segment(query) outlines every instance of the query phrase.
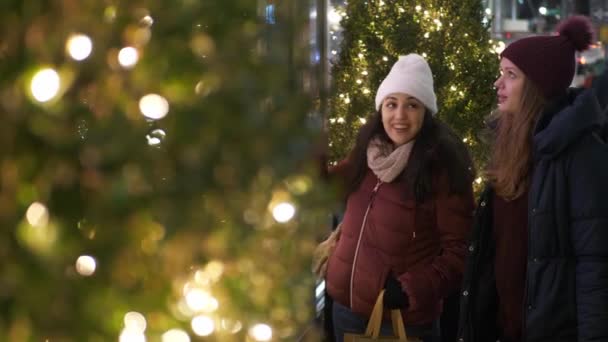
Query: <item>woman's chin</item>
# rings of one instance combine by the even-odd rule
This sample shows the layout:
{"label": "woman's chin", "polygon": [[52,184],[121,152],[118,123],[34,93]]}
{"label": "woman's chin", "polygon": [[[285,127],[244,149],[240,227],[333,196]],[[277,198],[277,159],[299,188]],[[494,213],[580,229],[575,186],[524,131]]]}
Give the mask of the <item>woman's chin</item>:
{"label": "woman's chin", "polygon": [[499,111],[503,112],[507,112],[509,111],[509,107],[503,102],[504,103],[498,103],[497,107]]}

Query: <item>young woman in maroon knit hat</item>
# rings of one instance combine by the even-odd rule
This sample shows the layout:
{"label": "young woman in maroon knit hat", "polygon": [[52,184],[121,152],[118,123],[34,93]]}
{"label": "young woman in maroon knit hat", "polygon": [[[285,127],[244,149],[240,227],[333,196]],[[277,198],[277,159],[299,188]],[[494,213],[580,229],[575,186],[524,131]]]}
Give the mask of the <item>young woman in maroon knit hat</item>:
{"label": "young woman in maroon knit hat", "polygon": [[556,35],[523,38],[510,44],[501,55],[500,76],[494,84],[497,92],[498,108],[489,121],[493,137],[491,159],[487,170],[488,184],[480,199],[476,213],[462,293],[459,332],[460,341],[473,342],[503,341],[508,342],[608,341],[608,168],[608,152],[605,109],[607,76],[603,75],[594,89],[569,89],[575,70],[575,52],[585,50],[592,42],[592,28],[587,17],[573,16],[561,24]]}

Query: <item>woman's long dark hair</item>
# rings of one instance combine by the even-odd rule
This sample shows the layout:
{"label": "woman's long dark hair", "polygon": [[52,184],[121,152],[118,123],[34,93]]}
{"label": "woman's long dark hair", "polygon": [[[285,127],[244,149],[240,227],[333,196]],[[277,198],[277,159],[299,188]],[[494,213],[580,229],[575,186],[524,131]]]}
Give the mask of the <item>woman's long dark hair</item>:
{"label": "woman's long dark hair", "polygon": [[[446,125],[437,119],[427,110],[424,116],[422,127],[417,136],[407,165],[399,178],[406,181],[413,193],[417,202],[421,203],[430,197],[434,189],[432,184],[433,176],[439,172],[446,172],[451,193],[461,194],[470,190],[475,174],[473,164],[468,150],[460,138]],[[380,109],[372,117],[359,131],[355,145],[349,156],[349,169],[347,175],[347,192],[351,193],[357,190],[364,178],[368,169],[367,160],[367,148],[370,141],[376,136],[386,143],[392,143],[383,127]]]}

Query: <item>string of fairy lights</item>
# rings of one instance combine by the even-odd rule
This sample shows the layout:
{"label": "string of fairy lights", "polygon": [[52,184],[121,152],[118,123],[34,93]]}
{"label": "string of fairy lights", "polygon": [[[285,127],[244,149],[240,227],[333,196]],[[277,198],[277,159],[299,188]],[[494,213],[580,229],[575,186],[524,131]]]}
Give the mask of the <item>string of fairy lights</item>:
{"label": "string of fairy lights", "polygon": [[[400,54],[405,54],[401,51],[392,51],[390,44],[385,44],[386,54],[378,60],[371,59],[376,57],[371,57],[366,44],[360,39],[350,46],[353,50],[353,67],[340,75],[342,79],[336,80],[336,83],[346,85],[340,88],[336,98],[335,110],[328,115],[329,130],[337,133],[330,135],[329,146],[334,147],[338,142],[333,137],[338,138],[342,136],[346,130],[353,132],[358,130],[360,126],[366,123],[367,113],[351,113],[350,108],[354,97],[364,97],[371,104],[377,84],[372,84],[369,71],[370,66],[384,65],[387,70]],[[379,42],[384,40],[384,34],[381,27],[388,25],[386,18],[397,17],[407,20],[411,20],[420,26],[423,40],[429,40],[438,34],[448,40],[451,35],[460,34],[462,38],[469,39],[469,32],[453,32],[454,26],[453,19],[444,7],[434,7],[430,4],[421,4],[413,5],[413,12],[401,5],[388,4],[382,0],[368,0],[370,22],[367,23],[370,33],[374,34]],[[451,53],[441,56],[443,61],[456,76],[464,72],[460,67],[459,58],[464,52],[475,51],[479,49],[476,43],[471,39]],[[448,92],[443,93],[443,98],[438,99],[443,104],[458,100],[463,101],[469,96],[466,85],[462,84],[458,77],[453,77],[452,81],[447,86]],[[345,3],[331,11],[337,17],[333,19],[337,24],[330,28],[334,31],[339,32],[339,22],[350,19],[345,8],[349,4]],[[489,52],[497,57],[505,47],[504,42],[489,39]],[[436,56],[423,45],[419,51],[414,51],[431,61]],[[464,143],[471,147],[478,143],[476,137],[469,132],[463,139]],[[486,10],[482,21],[486,25],[491,15],[491,11]],[[339,53],[339,48],[334,46],[331,50],[331,55],[337,57]],[[335,165],[343,155],[334,155],[334,159],[329,162]],[[484,180],[481,176],[474,181],[477,185],[482,184]],[[336,45],[340,43],[332,40],[332,44]],[[480,56],[477,62],[482,62]],[[332,38],[340,35],[334,34]]]}

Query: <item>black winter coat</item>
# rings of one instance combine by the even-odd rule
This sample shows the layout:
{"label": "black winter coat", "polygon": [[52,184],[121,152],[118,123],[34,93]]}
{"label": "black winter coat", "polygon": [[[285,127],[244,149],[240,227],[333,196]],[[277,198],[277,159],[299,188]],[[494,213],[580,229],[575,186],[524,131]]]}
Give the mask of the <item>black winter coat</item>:
{"label": "black winter coat", "polygon": [[[533,168],[528,201],[528,254],[525,297],[522,307],[524,314],[523,339],[528,342],[593,341],[608,341],[608,199],[608,152],[606,118],[602,107],[605,103],[606,93],[597,95],[595,89],[570,93],[545,111],[538,122],[533,139]],[[487,188],[481,196],[475,218],[462,292],[459,331],[459,341],[474,342],[497,341],[496,292],[494,270],[494,250],[492,234],[492,189]]]}

